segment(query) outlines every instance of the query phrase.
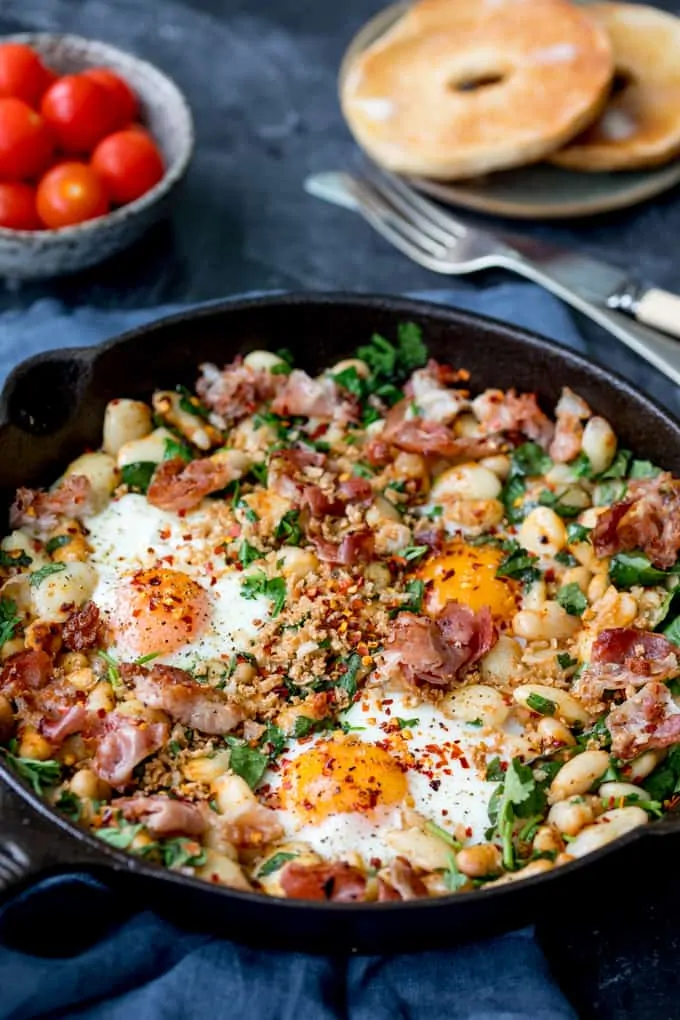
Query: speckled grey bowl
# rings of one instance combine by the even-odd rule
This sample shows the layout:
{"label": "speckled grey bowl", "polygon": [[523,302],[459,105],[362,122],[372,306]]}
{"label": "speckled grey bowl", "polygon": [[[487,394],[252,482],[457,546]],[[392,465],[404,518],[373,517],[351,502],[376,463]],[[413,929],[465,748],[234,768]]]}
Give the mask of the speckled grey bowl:
{"label": "speckled grey bowl", "polygon": [[149,63],[106,43],[75,36],[40,33],[26,33],[4,37],[0,40],[26,43],[33,47],[50,67],[60,74],[72,73],[96,66],[106,66],[121,74],[135,91],[140,101],[142,119],[162,151],[166,168],[165,175],[155,187],[135,201],[105,216],[75,226],[43,231],[22,231],[0,228],[0,276],[9,279],[38,279],[72,273],[101,262],[134,242],[165,213],[188,166],[194,146],[193,120],[187,102],[177,86],[164,74]]}

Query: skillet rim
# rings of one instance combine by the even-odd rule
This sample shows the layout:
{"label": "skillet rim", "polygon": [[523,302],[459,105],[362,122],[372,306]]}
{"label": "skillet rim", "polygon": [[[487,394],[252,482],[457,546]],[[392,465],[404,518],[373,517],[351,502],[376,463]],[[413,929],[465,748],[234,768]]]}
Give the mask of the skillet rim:
{"label": "skillet rim", "polygon": [[[559,343],[529,329],[496,318],[435,301],[377,293],[325,292],[293,291],[205,301],[151,321],[90,346],[51,349],[36,354],[18,363],[9,373],[0,392],[0,431],[8,425],[8,399],[18,380],[34,366],[66,358],[78,364],[82,380],[103,354],[129,341],[179,324],[264,307],[358,307],[367,310],[382,310],[396,316],[409,315],[425,320],[434,318],[457,328],[481,327],[532,350],[547,350],[568,366],[584,371],[596,385],[614,386],[628,400],[643,406],[650,415],[675,432],[680,446],[680,420],[646,394],[636,390],[629,380]],[[229,901],[234,897],[243,904],[253,904],[258,910],[295,913],[301,909],[350,915],[360,921],[361,916],[410,911],[452,909],[460,900],[456,894],[388,903],[344,903],[272,897],[257,891],[238,890],[169,870],[114,848],[73,823],[30,788],[0,757],[0,779],[15,795],[74,842],[74,860],[57,861],[28,876],[30,881],[39,880],[41,874],[78,870],[89,872],[102,865],[117,875],[130,874],[205,893],[210,891]],[[598,850],[557,869],[493,888],[480,888],[464,895],[465,903],[493,902],[501,909],[505,902],[517,897],[525,889],[551,884],[567,872],[571,877],[638,842],[680,831],[680,817],[667,816],[632,830]],[[80,864],[77,860],[76,846],[86,846],[101,862],[87,858]],[[15,892],[13,885],[0,892],[0,902]]]}

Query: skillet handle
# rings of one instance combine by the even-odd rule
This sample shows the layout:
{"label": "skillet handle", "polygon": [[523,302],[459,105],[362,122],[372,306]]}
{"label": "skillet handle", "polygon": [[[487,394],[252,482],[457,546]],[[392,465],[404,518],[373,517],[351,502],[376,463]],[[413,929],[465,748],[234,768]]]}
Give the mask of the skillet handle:
{"label": "skillet handle", "polygon": [[108,863],[104,852],[99,856],[87,846],[82,846],[77,840],[43,817],[6,784],[0,782],[0,905],[32,882],[51,873],[100,869]]}

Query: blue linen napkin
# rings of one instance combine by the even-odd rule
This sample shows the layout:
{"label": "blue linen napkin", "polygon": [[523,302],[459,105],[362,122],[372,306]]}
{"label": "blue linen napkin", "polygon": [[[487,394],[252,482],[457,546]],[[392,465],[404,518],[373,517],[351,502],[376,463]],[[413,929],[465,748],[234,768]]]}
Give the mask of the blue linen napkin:
{"label": "blue linen napkin", "polygon": [[[336,958],[258,951],[204,935],[185,932],[148,911],[129,915],[106,886],[84,874],[46,879],[15,898],[0,911],[0,1020],[32,1020],[39,1017],[77,1017],[83,1020],[127,1020],[131,1017],[206,1020],[222,1015],[251,1020],[328,1020],[346,1016],[354,1020],[450,1020],[575,1020],[576,1015],[553,980],[546,962],[529,929],[447,950],[407,955]],[[41,350],[91,344],[180,308],[176,306],[116,313],[85,308],[69,312],[52,300],[42,300],[26,311],[0,315],[0,384],[16,362]],[[545,292],[527,284],[507,284],[480,292],[429,292],[417,296],[478,311],[532,328],[583,352],[585,346],[563,306]]]}

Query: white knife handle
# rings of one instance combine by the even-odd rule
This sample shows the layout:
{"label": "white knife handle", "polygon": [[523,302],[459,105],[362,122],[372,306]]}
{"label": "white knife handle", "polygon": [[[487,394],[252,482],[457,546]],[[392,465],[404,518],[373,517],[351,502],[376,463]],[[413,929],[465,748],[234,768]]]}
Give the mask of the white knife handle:
{"label": "white knife handle", "polygon": [[680,337],[680,297],[669,292],[656,288],[651,288],[645,292],[636,303],[634,307],[635,318],[639,321],[676,337]]}

